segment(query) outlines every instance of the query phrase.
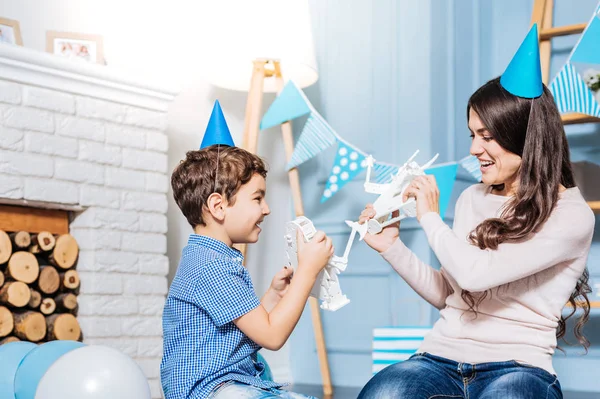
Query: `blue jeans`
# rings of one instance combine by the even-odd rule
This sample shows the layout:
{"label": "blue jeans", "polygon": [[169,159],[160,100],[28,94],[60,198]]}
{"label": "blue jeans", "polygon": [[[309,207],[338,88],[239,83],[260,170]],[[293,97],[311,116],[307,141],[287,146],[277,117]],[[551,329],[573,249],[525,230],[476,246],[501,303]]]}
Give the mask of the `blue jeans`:
{"label": "blue jeans", "polygon": [[514,361],[473,364],[461,363],[426,353],[418,353],[407,360],[387,367],[375,375],[365,386],[360,393],[358,399],[395,399],[399,398],[422,399],[462,398],[467,399],[563,399],[562,391],[557,377],[540,368],[523,365]]}
{"label": "blue jeans", "polygon": [[234,381],[228,381],[216,388],[209,396],[210,399],[272,399],[276,398],[291,399],[317,399],[313,397],[301,394],[273,388],[268,390],[259,388],[249,385]]}

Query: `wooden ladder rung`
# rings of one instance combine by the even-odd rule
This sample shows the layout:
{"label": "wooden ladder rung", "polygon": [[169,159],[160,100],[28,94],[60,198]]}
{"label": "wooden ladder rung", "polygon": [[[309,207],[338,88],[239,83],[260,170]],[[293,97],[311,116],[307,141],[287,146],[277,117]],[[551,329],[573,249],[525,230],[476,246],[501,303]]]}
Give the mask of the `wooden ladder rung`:
{"label": "wooden ladder rung", "polygon": [[562,120],[564,125],[569,124],[594,123],[599,123],[600,119],[589,115],[578,113],[569,113],[561,115]]}
{"label": "wooden ladder rung", "polygon": [[[600,301],[592,301],[594,300],[590,301],[590,309],[596,309],[600,308]],[[569,303],[568,303],[564,306],[567,308],[572,308],[571,304]],[[582,304],[578,303],[578,306],[582,306]]]}
{"label": "wooden ladder rung", "polygon": [[580,23],[582,24],[577,24],[554,27],[543,29],[540,32],[540,40],[548,40],[554,37],[562,36],[581,33],[586,29],[587,23]]}
{"label": "wooden ladder rung", "polygon": [[600,213],[600,201],[587,201],[587,203],[590,207],[595,213]]}

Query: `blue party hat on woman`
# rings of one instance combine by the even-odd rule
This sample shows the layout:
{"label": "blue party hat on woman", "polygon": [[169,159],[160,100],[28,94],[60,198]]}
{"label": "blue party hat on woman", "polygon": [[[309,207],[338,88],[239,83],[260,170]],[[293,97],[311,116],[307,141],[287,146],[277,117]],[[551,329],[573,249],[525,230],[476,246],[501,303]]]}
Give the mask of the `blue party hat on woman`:
{"label": "blue party hat on woman", "polygon": [[210,119],[201,144],[200,149],[217,144],[229,146],[231,147],[235,146],[218,100],[216,100],[211,114]]}
{"label": "blue party hat on woman", "polygon": [[500,79],[500,83],[507,91],[516,96],[526,98],[538,98],[543,92],[543,82],[542,84],[537,24],[534,24],[514,56]]}

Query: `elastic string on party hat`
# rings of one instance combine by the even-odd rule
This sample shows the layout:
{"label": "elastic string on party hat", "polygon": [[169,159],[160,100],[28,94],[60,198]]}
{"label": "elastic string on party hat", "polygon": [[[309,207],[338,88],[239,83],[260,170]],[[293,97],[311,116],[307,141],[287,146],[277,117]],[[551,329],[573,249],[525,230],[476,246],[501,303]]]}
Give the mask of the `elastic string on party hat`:
{"label": "elastic string on party hat", "polygon": [[220,149],[221,145],[219,144],[217,144],[217,160],[215,174],[215,180],[214,184],[213,193],[217,193],[218,181],[219,166],[220,154]]}

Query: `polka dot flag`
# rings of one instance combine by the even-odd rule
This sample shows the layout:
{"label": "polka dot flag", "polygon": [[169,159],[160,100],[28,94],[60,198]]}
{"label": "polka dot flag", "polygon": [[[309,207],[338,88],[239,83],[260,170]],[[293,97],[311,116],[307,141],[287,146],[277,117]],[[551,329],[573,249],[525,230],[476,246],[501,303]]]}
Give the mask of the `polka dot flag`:
{"label": "polka dot flag", "polygon": [[336,157],[329,177],[327,181],[326,186],[321,199],[321,203],[325,202],[341,189],[344,185],[350,181],[367,167],[365,154],[341,141],[339,141]]}

